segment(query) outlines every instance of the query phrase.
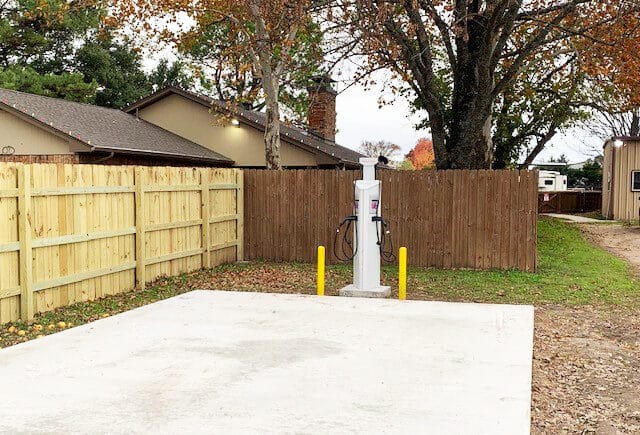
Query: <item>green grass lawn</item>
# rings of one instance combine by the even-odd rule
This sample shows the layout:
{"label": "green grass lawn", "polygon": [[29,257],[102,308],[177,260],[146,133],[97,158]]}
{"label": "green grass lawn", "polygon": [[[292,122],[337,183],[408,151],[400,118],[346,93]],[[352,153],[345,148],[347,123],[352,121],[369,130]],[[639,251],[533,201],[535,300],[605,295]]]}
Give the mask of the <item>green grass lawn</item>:
{"label": "green grass lawn", "polygon": [[[572,304],[629,304],[635,306],[640,303],[640,282],[628,264],[622,260],[586,241],[577,227],[552,218],[541,218],[538,225],[538,253],[539,265],[536,274],[517,271],[461,271],[422,269],[418,268],[411,270],[408,286],[414,295],[433,299],[539,304],[549,303]],[[385,269],[385,273],[394,273],[393,269]]]}
{"label": "green grass lawn", "polygon": [[[408,298],[441,300],[528,304],[541,304],[552,303],[573,305],[582,304],[603,304],[640,306],[640,282],[627,263],[585,240],[580,231],[576,226],[555,219],[542,217],[538,225],[538,250],[539,266],[536,273],[508,271],[443,270],[415,267],[408,269]],[[216,276],[212,278],[219,288],[264,291],[289,291],[311,293],[315,291],[315,266],[308,264],[249,263],[225,265],[215,270]],[[327,294],[335,294],[337,290],[351,281],[351,265],[334,265],[327,268]],[[397,272],[396,266],[383,266],[383,282],[396,290]]]}
{"label": "green grass lawn", "polygon": [[[536,273],[513,271],[440,270],[425,268],[409,268],[407,299],[528,304],[540,305],[549,303],[567,305],[579,304],[640,306],[640,282],[626,263],[585,240],[577,227],[554,219],[541,218],[538,230],[539,267]],[[315,264],[254,262],[244,264],[231,264],[179,276],[161,279],[145,290],[119,294],[95,301],[84,302],[50,312],[37,315],[32,326],[22,322],[0,326],[0,348],[55,332],[68,326],[57,327],[58,321],[78,325],[183,293],[195,289],[210,289],[315,294]],[[328,295],[335,295],[340,288],[351,282],[351,265],[334,265],[327,267],[326,286]],[[397,269],[393,266],[384,266],[382,280],[396,291]],[[25,335],[16,335],[21,329]]]}

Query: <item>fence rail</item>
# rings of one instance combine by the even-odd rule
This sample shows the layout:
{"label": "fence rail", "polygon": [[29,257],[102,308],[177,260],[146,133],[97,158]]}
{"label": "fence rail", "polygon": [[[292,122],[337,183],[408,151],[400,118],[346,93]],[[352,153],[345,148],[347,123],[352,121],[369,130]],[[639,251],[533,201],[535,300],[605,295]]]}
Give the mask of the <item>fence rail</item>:
{"label": "fence rail", "polygon": [[0,256],[0,323],[21,319],[31,319],[35,313],[140,287],[163,275],[172,275],[242,259],[243,255],[244,184],[242,171],[233,169],[136,167],[131,166],[53,165],[34,165],[3,162],[0,166]]}
{"label": "fence rail", "polygon": [[[414,265],[448,268],[497,269],[517,269],[532,271],[536,269],[537,205],[537,173],[526,171],[379,171],[378,176],[382,181],[382,215],[389,221],[396,249],[401,245],[409,248],[409,262]],[[361,174],[354,171],[327,171],[315,170],[281,171],[247,170],[245,174],[245,255],[247,259],[265,259],[275,261],[294,261],[313,262],[317,245],[328,246],[327,259],[332,262],[337,261],[332,251],[335,229],[342,218],[353,213],[353,183]]]}

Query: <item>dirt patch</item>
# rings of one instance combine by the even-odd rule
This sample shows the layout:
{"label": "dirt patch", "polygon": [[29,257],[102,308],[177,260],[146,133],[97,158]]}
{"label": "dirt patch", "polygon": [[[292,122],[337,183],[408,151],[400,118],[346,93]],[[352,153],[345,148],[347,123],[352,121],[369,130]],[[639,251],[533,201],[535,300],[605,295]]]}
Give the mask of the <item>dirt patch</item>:
{"label": "dirt patch", "polygon": [[626,260],[633,265],[640,275],[640,228],[617,225],[589,224],[582,224],[580,227],[583,233],[590,241],[615,255],[620,257]]}
{"label": "dirt patch", "polygon": [[640,433],[640,311],[608,308],[580,307],[573,308],[550,306],[536,307],[536,318],[533,369],[532,434],[582,433],[607,434],[629,434]]}
{"label": "dirt patch", "polygon": [[[532,410],[532,434],[562,433],[601,434],[640,434],[640,310],[621,307],[597,307],[585,306],[575,307],[543,306],[536,308],[536,318],[534,348]],[[581,224],[580,228],[588,240],[615,255],[629,262],[640,276],[640,228],[617,225]]]}

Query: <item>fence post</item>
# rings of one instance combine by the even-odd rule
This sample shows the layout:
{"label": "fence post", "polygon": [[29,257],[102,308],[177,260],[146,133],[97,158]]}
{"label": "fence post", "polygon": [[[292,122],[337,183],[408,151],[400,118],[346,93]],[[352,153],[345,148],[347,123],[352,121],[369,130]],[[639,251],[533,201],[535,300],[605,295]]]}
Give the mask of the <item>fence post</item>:
{"label": "fence post", "polygon": [[236,182],[238,186],[236,198],[236,207],[237,221],[236,232],[237,246],[236,250],[237,254],[237,261],[243,261],[244,257],[244,171],[237,169]]}
{"label": "fence post", "polygon": [[136,287],[141,290],[145,289],[146,282],[145,243],[146,223],[147,219],[146,212],[146,204],[144,184],[145,184],[145,174],[144,169],[140,167],[135,167],[135,215],[136,235],[135,239],[136,249]]}
{"label": "fence post", "polygon": [[26,164],[22,164],[18,166],[18,194],[19,232],[20,252],[19,250],[20,272],[20,284],[21,294],[20,303],[21,319],[24,321],[29,321],[33,319],[34,315],[33,271],[32,265],[33,261],[32,250],[32,208],[31,185],[31,166]]}
{"label": "fence post", "polygon": [[211,185],[210,169],[201,169],[200,172],[201,196],[201,206],[202,228],[202,246],[203,250],[202,265],[203,268],[207,268],[211,267],[211,255],[210,250],[211,246],[210,239],[210,222],[211,218],[210,211],[210,191]]}

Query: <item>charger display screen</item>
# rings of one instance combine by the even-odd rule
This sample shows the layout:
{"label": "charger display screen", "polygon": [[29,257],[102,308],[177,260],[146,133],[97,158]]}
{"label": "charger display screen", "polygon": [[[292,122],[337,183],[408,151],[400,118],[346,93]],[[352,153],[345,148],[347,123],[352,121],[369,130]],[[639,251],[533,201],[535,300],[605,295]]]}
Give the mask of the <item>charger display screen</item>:
{"label": "charger display screen", "polygon": [[371,200],[370,209],[370,214],[377,214],[378,209],[379,205],[379,200]]}

